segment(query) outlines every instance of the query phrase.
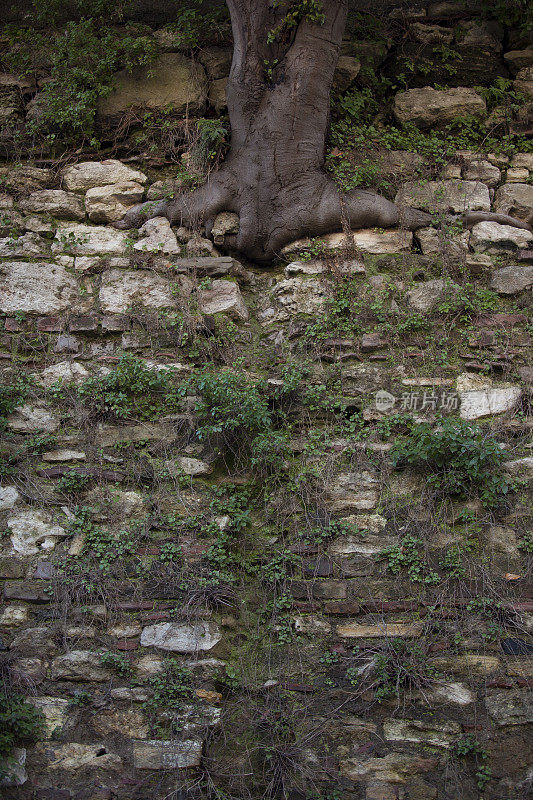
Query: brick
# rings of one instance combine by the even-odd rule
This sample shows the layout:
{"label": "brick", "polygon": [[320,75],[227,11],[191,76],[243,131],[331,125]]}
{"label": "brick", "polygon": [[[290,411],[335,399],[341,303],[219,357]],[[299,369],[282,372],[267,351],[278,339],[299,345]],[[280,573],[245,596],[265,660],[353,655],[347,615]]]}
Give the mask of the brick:
{"label": "brick", "polygon": [[12,333],[20,332],[22,330],[22,326],[20,324],[16,319],[12,318],[6,318],[4,322],[4,329],[9,332]]}
{"label": "brick", "polygon": [[60,333],[64,328],[64,324],[61,318],[57,317],[44,317],[38,319],[37,324],[37,330],[41,332],[56,333]]}
{"label": "brick", "polygon": [[116,649],[122,651],[130,651],[138,649],[140,642],[140,636],[135,638],[118,640],[115,644]]}
{"label": "brick", "polygon": [[102,319],[101,323],[102,325],[102,331],[107,332],[123,332],[129,330],[131,326],[131,321],[129,317],[117,315],[105,315]]}
{"label": "brick", "polygon": [[98,322],[97,317],[86,315],[84,316],[78,316],[70,318],[69,329],[72,332],[95,332],[98,328]]}
{"label": "brick", "polygon": [[45,593],[41,584],[33,581],[7,581],[4,585],[4,598],[12,600],[21,600],[29,602],[48,602],[51,598]]}
{"label": "brick", "polygon": [[376,625],[370,624],[364,624],[353,622],[347,622],[337,626],[337,634],[345,638],[383,638],[387,637],[410,638],[415,638],[421,635],[424,627],[423,623],[384,622]]}
{"label": "brick", "polygon": [[0,578],[7,579],[16,579],[23,578],[25,574],[24,562],[17,558],[8,556],[0,558]]}
{"label": "brick", "polygon": [[325,604],[325,611],[327,614],[338,615],[358,615],[361,611],[361,605],[355,601],[332,601]]}

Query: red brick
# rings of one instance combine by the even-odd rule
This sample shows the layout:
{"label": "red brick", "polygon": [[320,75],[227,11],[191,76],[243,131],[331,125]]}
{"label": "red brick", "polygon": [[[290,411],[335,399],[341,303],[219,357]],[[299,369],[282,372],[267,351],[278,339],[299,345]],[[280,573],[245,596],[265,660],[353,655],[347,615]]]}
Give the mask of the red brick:
{"label": "red brick", "polygon": [[64,328],[64,324],[60,317],[44,317],[38,319],[37,324],[37,330],[41,332],[57,333],[61,332]]}
{"label": "red brick", "polygon": [[116,649],[123,651],[129,651],[134,650],[138,648],[140,643],[140,638],[133,638],[131,639],[126,639],[118,640],[115,645]]}

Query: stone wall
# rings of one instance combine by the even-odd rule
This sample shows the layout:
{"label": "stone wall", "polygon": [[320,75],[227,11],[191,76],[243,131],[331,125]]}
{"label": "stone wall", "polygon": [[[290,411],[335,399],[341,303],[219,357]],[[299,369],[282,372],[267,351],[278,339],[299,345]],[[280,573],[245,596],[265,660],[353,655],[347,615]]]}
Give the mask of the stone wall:
{"label": "stone wall", "polygon": [[[294,242],[268,270],[226,254],[225,237],[238,231],[238,217],[221,213],[211,232],[172,227],[160,216],[136,232],[112,228],[130,205],[175,191],[174,177],[148,159],[71,159],[68,166],[21,160],[0,167],[0,656],[3,701],[20,696],[38,711],[39,735],[18,734],[9,758],[0,761],[2,796],[9,800],[154,800],[256,798],[387,800],[525,800],[533,784],[530,757],[533,602],[531,591],[531,453],[533,233],[491,221],[464,230],[447,215],[490,210],[533,224],[533,154],[519,150],[507,156],[480,148],[429,164],[424,154],[391,149],[376,155],[396,203],[433,212],[436,226],[417,230],[365,230]],[[431,131],[466,113],[486,120],[488,107],[476,87],[504,75],[531,95],[532,48],[514,32],[457,13],[458,3],[430,3],[401,11],[409,34],[397,42],[345,42],[335,85],[345,90],[369,66],[397,73],[399,63],[418,58],[408,86],[390,99],[394,120]],[[152,76],[134,88],[120,75],[107,112],[127,107],[134,91],[156,107],[171,99],[179,113],[223,112],[228,49],[206,47],[195,64],[174,48],[167,28],[156,31],[170,85]],[[448,425],[466,437],[437,468],[396,458],[398,445],[427,423],[436,434]],[[435,46],[452,44],[461,50],[461,70],[454,76],[429,73],[424,59]],[[23,123],[36,90],[7,80],[6,126]],[[472,448],[471,471],[454,493],[450,482],[467,446]],[[492,452],[486,483],[477,484],[478,453]],[[527,130],[529,110],[525,103],[519,130]]]}

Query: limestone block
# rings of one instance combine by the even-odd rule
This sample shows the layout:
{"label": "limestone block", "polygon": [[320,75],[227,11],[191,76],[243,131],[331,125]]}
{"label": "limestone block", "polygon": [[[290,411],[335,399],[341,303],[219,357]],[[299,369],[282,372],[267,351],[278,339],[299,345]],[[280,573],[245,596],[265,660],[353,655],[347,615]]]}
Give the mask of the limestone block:
{"label": "limestone block", "polygon": [[478,181],[458,180],[442,180],[423,183],[413,181],[404,183],[400,188],[394,201],[399,205],[405,205],[427,211],[439,213],[461,213],[465,211],[490,211],[490,195],[488,187]]}
{"label": "limestone block", "polygon": [[48,696],[43,696],[39,697],[30,697],[29,702],[42,712],[44,719],[45,739],[51,738],[52,734],[63,728],[67,719],[69,706],[69,701],[66,699]]}
{"label": "limestone block", "polygon": [[363,757],[346,759],[340,763],[340,771],[342,776],[355,781],[370,778],[401,784],[409,784],[414,774],[428,772],[436,768],[437,762],[436,758],[393,752],[381,757]]}
{"label": "limestone block", "polygon": [[36,377],[37,382],[41,385],[48,388],[56,383],[67,384],[80,384],[89,377],[89,372],[84,366],[74,361],[66,361],[62,362],[58,362],[47,367]]}
{"label": "limestone block", "polygon": [[407,293],[407,300],[410,307],[422,313],[430,313],[434,308],[444,297],[446,286],[446,282],[441,279],[436,279],[427,281],[418,285]]}
{"label": "limestone block", "polygon": [[479,654],[466,653],[467,654],[450,657],[439,657],[431,659],[431,664],[435,669],[456,674],[463,674],[486,675],[496,671],[501,667],[501,663],[498,657]]}
{"label": "limestone block", "polygon": [[190,624],[184,623],[165,623],[144,627],[141,638],[141,646],[152,646],[164,650],[182,653],[190,653],[210,650],[223,638],[216,623],[203,621]]}
{"label": "limestone block", "polygon": [[164,770],[171,769],[181,769],[199,766],[201,762],[202,748],[202,741],[196,738],[180,741],[150,740],[133,742],[134,767],[138,769]]}
{"label": "limestone block", "polygon": [[504,53],[503,57],[512,73],[516,75],[519,71],[533,65],[533,48],[527,48],[522,50],[514,50]]}
{"label": "limestone block", "polygon": [[533,186],[525,183],[508,183],[497,189],[494,199],[494,210],[499,213],[506,214],[515,217],[531,224],[533,223]]}
{"label": "limestone block", "polygon": [[393,110],[397,120],[401,123],[412,122],[420,128],[425,128],[444,125],[459,117],[467,116],[484,117],[487,111],[484,99],[472,89],[462,87],[445,90],[436,90],[430,87],[412,89],[398,93],[395,97]]}
{"label": "limestone block", "polygon": [[336,512],[348,510],[359,510],[363,511],[372,510],[377,506],[380,494],[379,489],[380,485],[378,477],[367,471],[362,471],[357,473],[341,473],[331,480],[327,490],[328,508],[332,511]]}
{"label": "limestone block", "polygon": [[515,295],[533,286],[533,265],[523,264],[525,265],[516,265],[504,267],[495,271],[492,276],[490,288],[503,295]]}
{"label": "limestone block", "polygon": [[136,304],[149,308],[166,308],[174,306],[175,302],[170,287],[169,281],[154,272],[145,270],[130,270],[112,269],[103,273],[99,297],[101,310],[107,313],[123,313],[131,309],[132,305]]}
{"label": "limestone block", "polygon": [[499,169],[488,161],[483,159],[471,160],[463,171],[463,178],[468,180],[481,182],[490,187],[497,186],[501,179],[501,173]]}
{"label": "limestone block", "polygon": [[76,192],[85,192],[94,187],[100,187],[111,184],[119,184],[127,182],[133,182],[144,185],[148,179],[142,172],[131,168],[117,160],[109,159],[104,161],[94,162],[81,162],[68,167],[62,171],[62,182],[66,189]]}
{"label": "limestone block", "polygon": [[500,691],[492,691],[488,692],[485,698],[485,704],[489,714],[499,726],[516,725],[525,725],[533,722],[533,696],[531,692],[526,689],[522,692],[518,690],[506,690]]}
{"label": "limestone block", "polygon": [[420,229],[416,233],[416,238],[420,245],[421,250],[424,255],[441,254],[445,257],[460,259],[464,258],[468,252],[468,246],[470,235],[470,231],[463,231],[462,233],[451,236],[444,232],[431,227]]}
{"label": "limestone block", "polygon": [[140,239],[134,245],[134,249],[143,252],[160,252],[169,255],[175,255],[180,254],[181,250],[175,235],[170,226],[170,222],[164,217],[154,217],[146,222],[139,230]]}
{"label": "limestone block", "polygon": [[459,392],[460,402],[460,417],[467,420],[472,420],[493,415],[500,414],[510,411],[516,407],[521,396],[521,391],[520,387],[514,386],[506,386]]}
{"label": "limestone block", "polygon": [[476,698],[475,694],[463,683],[455,682],[449,682],[428,690],[428,696],[432,704],[445,703],[450,703],[461,706],[465,706],[475,702]]}
{"label": "limestone block", "polygon": [[29,615],[28,608],[25,606],[4,606],[0,614],[0,627],[16,627],[28,621]]}
{"label": "limestone block", "polygon": [[0,240],[0,257],[4,258],[15,257],[50,257],[50,247],[49,242],[37,234],[30,232],[18,237],[9,236]]}
{"label": "limestone block", "polygon": [[83,770],[99,769],[104,770],[116,770],[122,768],[122,760],[117,754],[109,753],[104,743],[88,744],[70,743],[66,744],[42,743],[36,748],[39,754],[46,758],[48,770],[59,770],[70,771],[76,774]]}
{"label": "limestone block", "polygon": [[85,650],[74,650],[64,655],[56,657],[52,662],[51,669],[51,679],[56,680],[81,681],[86,682],[103,682],[109,680],[112,676],[112,670],[102,665],[101,659],[101,655],[97,652]]}
{"label": "limestone block", "polygon": [[513,251],[517,249],[526,249],[530,248],[533,242],[533,233],[525,230],[506,225],[502,225],[498,223],[485,221],[474,225],[472,229],[470,242],[473,249],[482,252],[498,254],[504,250]]}
{"label": "limestone block", "polygon": [[410,638],[416,638],[422,634],[424,625],[423,623],[385,622],[378,624],[364,624],[349,621],[338,625],[336,629],[338,635],[344,638],[382,638],[387,637]]}
{"label": "limestone block", "polygon": [[210,314],[225,313],[237,321],[247,321],[249,317],[248,311],[243,299],[238,285],[234,282],[223,280],[214,280],[208,289],[200,289],[198,292],[198,300],[200,311],[204,314]]}
{"label": "limestone block", "polygon": [[5,487],[0,487],[0,512],[3,511],[12,509],[19,500],[20,499],[20,495],[15,486],[7,486]]}
{"label": "limestone block", "polygon": [[461,735],[462,729],[458,723],[450,722],[439,723],[435,722],[430,723],[420,720],[391,719],[383,721],[385,739],[388,741],[420,743],[449,749],[457,738]]}
{"label": "limestone block", "polygon": [[9,429],[21,433],[45,432],[50,433],[56,431],[59,426],[59,421],[47,407],[35,405],[35,406],[25,405],[16,408],[13,413],[7,417],[7,425]]}
{"label": "limestone block", "polygon": [[179,457],[176,459],[165,461],[165,466],[169,473],[173,477],[177,477],[184,474],[194,477],[198,476],[211,474],[213,470],[212,466],[198,459],[187,457]]}
{"label": "limestone block", "polygon": [[85,209],[90,220],[95,223],[108,223],[120,220],[131,206],[141,202],[144,190],[141,184],[132,181],[109,185],[90,188],[85,195]]}
{"label": "limestone block", "polygon": [[78,294],[77,282],[64,268],[56,264],[49,263],[16,261],[0,263],[0,311],[7,313],[13,313],[17,311],[32,313],[51,314],[63,311],[71,307]]}
{"label": "limestone block", "polygon": [[115,116],[135,107],[145,107],[151,109],[164,109],[170,107],[178,114],[188,113],[194,116],[202,113],[205,108],[207,96],[207,77],[203,67],[180,53],[163,53],[149,67],[134,71],[123,70],[115,74],[113,81],[113,92],[99,102],[99,113],[103,116]]}
{"label": "limestone block", "polygon": [[83,220],[85,216],[85,211],[83,202],[78,195],[66,191],[55,189],[47,189],[34,192],[21,201],[20,205],[23,211],[38,213],[47,213],[58,219],[71,220]]}
{"label": "limestone block", "polygon": [[100,227],[70,223],[64,223],[58,229],[52,245],[52,252],[57,253],[67,252],[71,255],[85,256],[90,255],[123,255],[128,245],[128,237],[127,232],[120,231],[110,227]]}

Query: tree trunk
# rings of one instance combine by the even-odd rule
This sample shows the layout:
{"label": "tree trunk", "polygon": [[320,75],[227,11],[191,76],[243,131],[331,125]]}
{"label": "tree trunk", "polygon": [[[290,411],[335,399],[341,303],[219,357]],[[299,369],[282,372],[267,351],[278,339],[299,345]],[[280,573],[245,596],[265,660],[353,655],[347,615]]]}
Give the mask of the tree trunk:
{"label": "tree trunk", "polygon": [[400,209],[392,202],[372,192],[362,190],[340,193],[333,180],[324,170],[325,142],[329,119],[330,93],[347,16],[347,0],[323,0],[324,21],[317,24],[302,18],[293,28],[283,27],[275,42],[268,43],[268,33],[282,23],[287,9],[272,8],[269,0],[226,0],[230,11],[234,43],[233,61],[227,89],[228,108],[231,127],[231,145],[228,157],[220,169],[212,174],[204,187],[169,201],[143,204],[132,209],[116,226],[122,228],[137,227],[149,218],[164,215],[173,223],[187,225],[203,222],[209,235],[216,215],[223,211],[235,212],[240,218],[240,234],[227,238],[229,247],[260,263],[268,263],[276,257],[284,245],[303,236],[317,236],[340,229],[344,220],[353,229],[376,226],[389,227],[401,224],[412,230],[431,223],[431,215],[410,208]]}

